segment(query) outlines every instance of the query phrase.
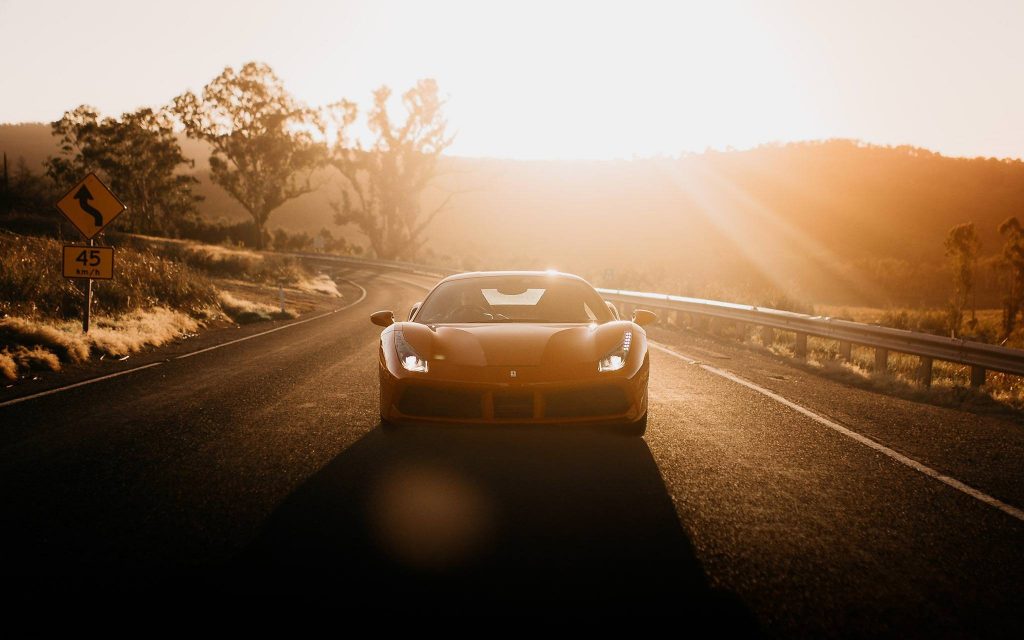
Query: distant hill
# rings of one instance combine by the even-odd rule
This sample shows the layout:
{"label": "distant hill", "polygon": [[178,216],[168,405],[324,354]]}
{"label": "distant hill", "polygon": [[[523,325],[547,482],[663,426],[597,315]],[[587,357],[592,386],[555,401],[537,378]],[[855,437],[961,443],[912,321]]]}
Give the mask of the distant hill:
{"label": "distant hill", "polygon": [[[764,303],[778,290],[812,302],[857,305],[941,305],[948,294],[942,242],[950,226],[970,220],[977,224],[987,256],[997,253],[1001,242],[995,227],[1010,215],[1024,216],[1024,162],[1013,160],[950,158],[918,148],[865,145],[848,139],[766,146],[744,151],[710,152],[673,158],[624,161],[524,161],[447,157],[436,188],[424,195],[425,209],[440,200],[445,190],[459,193],[431,229],[426,258],[460,267],[555,267],[576,271],[597,282],[625,287],[656,288]],[[340,183],[325,171],[322,190],[289,203],[273,214],[270,226],[314,232],[325,226],[334,230],[330,200],[338,198]],[[37,168],[46,156],[56,151],[47,124],[0,125],[0,150]],[[203,181],[203,214],[212,219],[242,220],[246,213],[206,177],[208,154],[203,144],[183,139],[183,149],[197,160],[196,173]],[[997,272],[989,263],[980,271],[980,304],[998,304]],[[355,229],[343,234],[355,242],[363,242]]]}

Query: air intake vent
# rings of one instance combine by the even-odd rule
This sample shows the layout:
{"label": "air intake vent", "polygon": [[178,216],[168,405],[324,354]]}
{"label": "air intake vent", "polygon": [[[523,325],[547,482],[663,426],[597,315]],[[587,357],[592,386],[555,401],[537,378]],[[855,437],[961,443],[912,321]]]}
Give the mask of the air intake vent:
{"label": "air intake vent", "polygon": [[494,417],[497,419],[529,419],[533,417],[534,413],[534,398],[532,393],[503,393],[501,394],[494,394]]}
{"label": "air intake vent", "polygon": [[475,392],[447,390],[412,387],[406,389],[399,400],[398,409],[403,413],[410,416],[473,419],[482,417],[481,395]]}
{"label": "air intake vent", "polygon": [[618,387],[596,387],[546,393],[545,413],[546,417],[559,418],[612,416],[624,413],[629,409],[629,402],[624,391]]}

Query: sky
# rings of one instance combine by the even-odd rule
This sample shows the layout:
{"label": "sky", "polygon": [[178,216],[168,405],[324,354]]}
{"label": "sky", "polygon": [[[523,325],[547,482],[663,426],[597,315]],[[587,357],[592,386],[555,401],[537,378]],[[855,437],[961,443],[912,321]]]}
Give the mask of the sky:
{"label": "sky", "polygon": [[399,92],[425,76],[435,78],[447,98],[446,113],[456,137],[451,154],[519,158],[627,158],[754,146],[765,143],[842,137],[880,144],[913,144],[956,156],[1024,157],[1024,1],[724,0],[693,2],[428,1],[410,2],[355,0],[270,2],[217,0],[158,2],[0,0],[0,122],[50,121],[83,102],[109,115],[165,103],[185,89],[198,90],[224,68],[255,59],[270,64],[297,97],[314,106],[346,98],[368,105],[372,89],[385,83]]}

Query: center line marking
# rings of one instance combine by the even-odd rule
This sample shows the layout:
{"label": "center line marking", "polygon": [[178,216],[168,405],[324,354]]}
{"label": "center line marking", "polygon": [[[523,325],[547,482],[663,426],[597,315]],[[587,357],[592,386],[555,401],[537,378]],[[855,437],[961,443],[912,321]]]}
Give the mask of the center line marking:
{"label": "center line marking", "polygon": [[896,461],[918,472],[941,482],[963,493],[1003,512],[1024,523],[1024,511],[974,488],[883,445],[840,424],[808,409],[772,391],[727,371],[701,362],[697,359],[689,357],[657,343],[649,342],[650,346],[664,353],[698,366],[712,374],[725,378],[770,398],[795,411]]}

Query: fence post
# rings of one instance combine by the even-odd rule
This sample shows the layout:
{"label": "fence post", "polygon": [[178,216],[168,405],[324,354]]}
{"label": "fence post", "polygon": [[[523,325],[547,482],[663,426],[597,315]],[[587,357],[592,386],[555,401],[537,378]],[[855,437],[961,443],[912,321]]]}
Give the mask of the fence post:
{"label": "fence post", "polygon": [[848,341],[839,341],[839,354],[842,359],[847,362],[851,361],[852,357],[852,343]]}
{"label": "fence post", "polygon": [[765,326],[761,327],[761,338],[763,346],[767,347],[771,346],[774,342],[774,332],[772,328]]}
{"label": "fence post", "polygon": [[797,332],[795,335],[795,354],[798,359],[805,360],[807,355],[807,334]]}
{"label": "fence post", "polygon": [[931,357],[921,356],[918,371],[918,378],[920,382],[924,387],[928,388],[931,386],[932,376],[933,360]]}
{"label": "fence post", "polygon": [[888,350],[883,348],[875,348],[875,361],[874,372],[883,372],[887,372]]}
{"label": "fence post", "polygon": [[971,366],[970,383],[972,387],[979,387],[984,385],[986,380],[986,370],[984,367],[976,366]]}

